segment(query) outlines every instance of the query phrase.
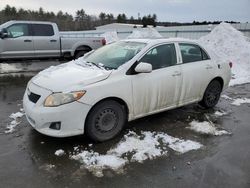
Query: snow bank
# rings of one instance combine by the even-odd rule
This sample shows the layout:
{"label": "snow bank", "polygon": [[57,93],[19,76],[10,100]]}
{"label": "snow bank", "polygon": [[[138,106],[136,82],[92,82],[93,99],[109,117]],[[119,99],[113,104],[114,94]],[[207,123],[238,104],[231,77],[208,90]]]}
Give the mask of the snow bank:
{"label": "snow bank", "polygon": [[148,38],[162,38],[162,37],[158,31],[153,28],[137,28],[139,29],[134,29],[132,33],[133,34],[131,34],[126,38],[129,39],[133,39]]}
{"label": "snow bank", "polygon": [[106,32],[100,36],[103,37],[104,37],[106,41],[106,44],[108,44],[119,40],[118,36],[116,31],[108,31],[110,32]]}
{"label": "snow bank", "polygon": [[202,147],[203,145],[197,142],[189,140],[185,140],[173,137],[165,133],[161,132],[156,132],[142,131],[139,135],[132,131],[125,135],[123,139],[113,148],[107,151],[106,154],[100,154],[92,150],[88,151],[88,150],[79,151],[79,148],[76,148],[77,153],[70,157],[83,163],[86,169],[87,169],[95,175],[99,177],[103,176],[103,170],[107,169],[111,169],[118,173],[122,172],[124,167],[127,163],[134,162],[142,162],[149,159],[154,159],[163,156],[167,154],[167,148],[170,148],[175,151],[179,153],[185,153],[192,150],[196,150]]}
{"label": "snow bank", "polygon": [[231,134],[228,131],[224,130],[218,130],[212,123],[207,121],[200,122],[193,120],[195,121],[190,122],[190,127],[187,127],[187,128],[199,133],[204,134],[206,134],[218,136],[225,134]]}
{"label": "snow bank", "polygon": [[13,119],[10,123],[10,124],[7,125],[5,133],[12,133],[15,129],[15,128],[19,123],[20,125],[20,118],[25,114],[21,112],[15,112],[17,113],[13,113],[9,116],[12,120]]}
{"label": "snow bank", "polygon": [[207,35],[199,39],[199,42],[211,50],[212,50],[220,57],[229,61],[233,62],[233,66],[232,71],[234,79],[231,80],[230,85],[234,85],[246,83],[250,83],[250,43],[246,37],[241,32],[237,30],[227,23],[221,23],[216,27]]}

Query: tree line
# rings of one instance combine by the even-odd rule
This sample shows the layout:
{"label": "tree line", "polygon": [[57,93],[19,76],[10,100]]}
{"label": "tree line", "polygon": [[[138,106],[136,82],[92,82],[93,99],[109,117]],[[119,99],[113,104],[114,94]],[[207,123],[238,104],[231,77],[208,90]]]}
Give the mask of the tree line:
{"label": "tree line", "polygon": [[141,18],[135,19],[132,15],[129,19],[125,13],[118,14],[116,17],[111,13],[107,13],[101,12],[98,16],[94,15],[90,15],[86,13],[83,9],[77,10],[74,16],[66,12],[59,11],[57,13],[46,11],[42,8],[39,8],[39,10],[30,10],[21,8],[17,9],[17,8],[12,6],[6,5],[0,12],[0,24],[4,23],[10,20],[24,20],[47,21],[56,22],[58,26],[61,31],[78,30],[91,30],[98,26],[106,24],[115,23],[141,24],[145,27],[149,25],[157,26],[156,25],[157,18],[156,14],[144,16]]}
{"label": "tree line", "polygon": [[[1,24],[10,20],[24,20],[47,21],[56,22],[58,26],[61,31],[67,31],[92,30],[96,27],[101,25],[113,23],[118,23],[139,24],[144,26],[142,27],[147,27],[148,25],[157,26],[157,25],[162,26],[168,26],[189,25],[212,24],[216,23],[220,23],[220,21],[212,22],[199,22],[195,21],[191,23],[166,22],[157,22],[157,15],[155,14],[151,15],[151,14],[143,16],[142,18],[138,16],[138,18],[134,18],[133,16],[129,17],[124,13],[119,14],[115,16],[111,13],[107,13],[101,12],[98,16],[94,15],[90,15],[85,12],[84,9],[77,10],[74,16],[66,12],[59,11],[57,13],[46,11],[42,8],[39,8],[39,10],[30,10],[21,8],[17,9],[16,7],[7,5],[0,11],[0,24]],[[235,23],[234,21],[229,23]]]}

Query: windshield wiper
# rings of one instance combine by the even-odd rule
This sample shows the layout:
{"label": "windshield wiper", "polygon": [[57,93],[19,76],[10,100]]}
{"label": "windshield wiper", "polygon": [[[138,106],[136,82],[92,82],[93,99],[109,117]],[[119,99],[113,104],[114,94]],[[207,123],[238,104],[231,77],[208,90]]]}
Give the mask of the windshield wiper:
{"label": "windshield wiper", "polygon": [[99,67],[97,68],[104,70],[102,69],[106,69],[106,67],[104,66],[99,65],[101,64],[97,64],[93,62],[86,62],[88,63],[97,67]]}

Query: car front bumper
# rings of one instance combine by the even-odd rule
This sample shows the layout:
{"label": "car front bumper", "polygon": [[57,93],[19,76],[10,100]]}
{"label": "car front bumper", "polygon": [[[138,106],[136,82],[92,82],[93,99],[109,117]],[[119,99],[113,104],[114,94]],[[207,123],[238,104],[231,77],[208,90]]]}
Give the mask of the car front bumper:
{"label": "car front bumper", "polygon": [[[24,96],[23,101],[23,105],[26,117],[28,121],[34,129],[41,133],[49,136],[58,137],[65,137],[83,134],[84,132],[84,126],[86,117],[91,107],[90,105],[84,104],[76,101],[71,103],[66,104],[56,107],[44,107],[43,103],[47,96],[49,96],[52,92],[46,89],[40,87],[32,83],[27,86]],[[31,92],[41,96],[37,102],[32,102],[29,98],[27,94]],[[55,123],[56,122],[60,122],[61,126],[59,130],[54,129],[50,128],[51,123]]]}

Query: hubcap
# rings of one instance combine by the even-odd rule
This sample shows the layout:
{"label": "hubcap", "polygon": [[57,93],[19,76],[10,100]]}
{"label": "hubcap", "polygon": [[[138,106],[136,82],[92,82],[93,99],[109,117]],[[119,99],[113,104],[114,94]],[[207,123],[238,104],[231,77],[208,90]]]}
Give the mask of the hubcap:
{"label": "hubcap", "polygon": [[95,125],[98,131],[99,130],[101,132],[108,132],[115,128],[117,125],[118,119],[115,112],[111,109],[106,109],[104,110],[100,113],[98,115],[95,122]]}

